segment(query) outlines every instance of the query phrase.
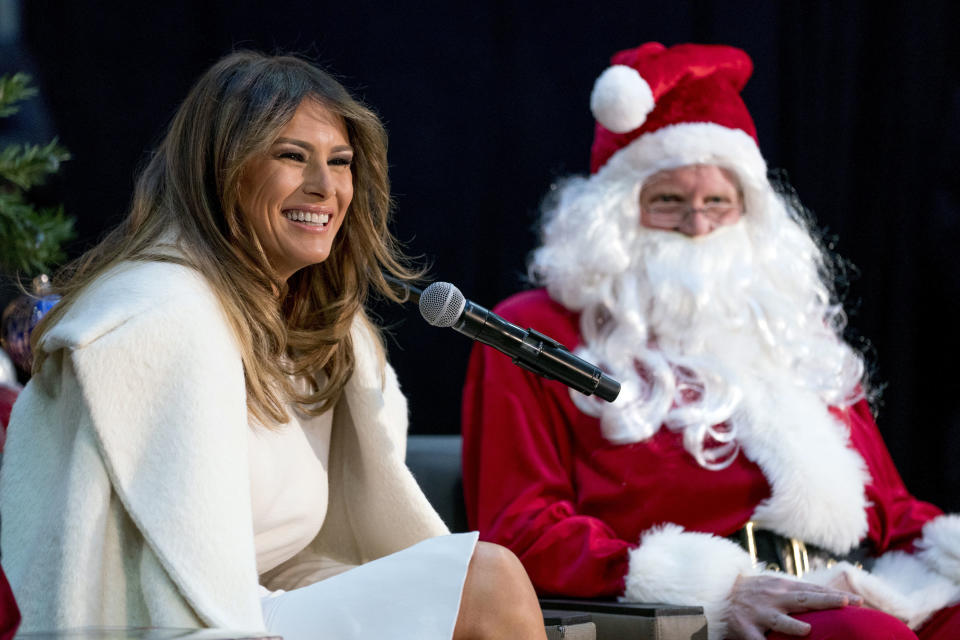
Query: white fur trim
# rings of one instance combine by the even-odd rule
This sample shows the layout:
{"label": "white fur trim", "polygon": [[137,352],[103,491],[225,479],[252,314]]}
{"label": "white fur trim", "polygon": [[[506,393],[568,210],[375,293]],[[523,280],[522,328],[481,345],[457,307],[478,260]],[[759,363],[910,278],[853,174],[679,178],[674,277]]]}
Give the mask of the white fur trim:
{"label": "white fur trim", "polygon": [[679,525],[668,523],[649,530],[643,534],[638,547],[630,552],[628,573],[625,577],[625,589],[620,601],[651,602],[665,602],[703,607],[708,624],[708,636],[710,640],[720,640],[726,633],[730,591],[739,575],[755,575],[759,572],[753,567],[750,556],[735,542],[705,533],[687,532]]}
{"label": "white fur trim", "polygon": [[648,84],[635,69],[624,65],[613,65],[605,70],[597,79],[591,92],[590,105],[594,117],[605,127],[615,133],[625,133],[641,126],[654,106],[654,97]]}
{"label": "white fur trim", "polygon": [[960,583],[960,515],[952,514],[938,517],[926,523],[923,528],[923,537],[915,543],[919,556],[929,567],[956,582]]}
{"label": "white fur trim", "polygon": [[633,184],[658,171],[694,164],[713,164],[733,170],[739,177],[744,191],[746,210],[760,209],[769,188],[766,173],[766,164],[753,138],[744,131],[706,122],[694,122],[667,126],[639,137],[612,155],[597,174],[611,174],[604,179],[623,179]]}
{"label": "white fur trim", "polygon": [[760,466],[771,488],[771,496],[756,508],[753,517],[758,526],[826,548],[838,553],[845,553],[868,534],[866,512],[868,505],[864,489],[870,477],[862,458],[850,445],[848,428],[830,413],[822,400],[812,391],[790,388],[782,384],[755,382],[746,391],[744,402],[749,419],[745,420],[738,438],[744,454]]}
{"label": "white fur trim", "polygon": [[944,607],[955,603],[960,597],[960,585],[932,570],[918,556],[897,551],[886,553],[878,559],[870,573],[844,562],[827,569],[817,570],[803,576],[805,581],[826,586],[838,586],[836,582],[845,576],[852,590],[863,597],[867,606],[879,609],[902,620],[912,629],[918,628],[934,613]]}

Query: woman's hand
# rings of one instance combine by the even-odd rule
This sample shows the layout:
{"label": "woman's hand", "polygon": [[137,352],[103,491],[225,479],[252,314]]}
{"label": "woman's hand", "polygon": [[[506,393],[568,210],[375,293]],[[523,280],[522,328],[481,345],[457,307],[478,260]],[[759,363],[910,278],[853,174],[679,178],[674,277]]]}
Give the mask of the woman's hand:
{"label": "woman's hand", "polygon": [[787,614],[815,610],[835,608],[851,605],[859,606],[863,599],[851,593],[796,580],[766,575],[756,576],[741,576],[734,583],[731,593],[731,607],[728,622],[728,635],[739,640],[764,640],[765,631],[771,630],[789,635],[802,636],[807,635],[812,627],[807,623],[796,619]]}

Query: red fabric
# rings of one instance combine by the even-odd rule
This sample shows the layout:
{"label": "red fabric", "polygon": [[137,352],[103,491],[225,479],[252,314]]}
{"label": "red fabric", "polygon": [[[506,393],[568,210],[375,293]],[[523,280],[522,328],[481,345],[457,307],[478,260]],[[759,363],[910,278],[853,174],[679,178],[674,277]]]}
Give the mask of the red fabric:
{"label": "red fabric", "polygon": [[[811,625],[811,632],[802,638],[806,640],[916,640],[918,636],[900,620],[878,610],[858,607],[847,607],[843,608],[805,612],[792,616]],[[777,632],[769,632],[766,640],[796,640],[798,636],[793,636]]]}
{"label": "red fabric", "polygon": [[[1,566],[0,569],[0,640],[11,640],[20,622],[20,613],[11,589]],[[6,436],[6,431],[12,406],[18,394],[18,389],[0,384],[0,452],[2,452]]]}
{"label": "red fabric", "polygon": [[11,640],[19,626],[21,618],[19,610],[8,582],[2,568],[0,568],[0,640]]}
{"label": "red fabric", "polygon": [[936,613],[923,625],[919,629],[917,635],[922,640],[955,640],[960,638],[960,605],[954,605],[940,610]]}
{"label": "red fabric", "polygon": [[[960,638],[960,605],[945,608],[938,612],[916,632],[912,631],[901,621],[885,613],[870,608],[850,607],[794,614],[792,616],[811,624],[811,632],[803,640],[859,640],[863,639],[880,640],[953,640]],[[791,636],[779,633],[771,632],[766,635],[768,640],[795,640],[797,636]]]}
{"label": "red fabric", "polygon": [[[575,408],[564,385],[540,378],[513,365],[505,355],[478,344],[471,356],[463,398],[464,488],[470,526],[480,530],[482,539],[506,545],[520,557],[539,593],[585,597],[609,597],[621,594],[628,565],[627,551],[637,543],[640,533],[659,523],[674,522],[688,529],[726,536],[743,526],[770,490],[762,471],[742,454],[726,470],[710,471],[700,467],[682,446],[681,436],[663,428],[647,442],[615,446],[602,438],[598,422]],[[850,426],[853,443],[866,461],[874,482],[867,488],[869,536],[881,553],[891,548],[908,548],[925,522],[941,513],[935,506],[915,500],[904,488],[865,402],[839,414]],[[495,312],[519,326],[535,328],[573,349],[578,343],[578,318],[539,290],[518,294],[496,307]]]}
{"label": "red fabric", "polygon": [[6,431],[13,404],[18,394],[18,390],[16,388],[0,384],[0,452],[2,452],[6,436]]}
{"label": "red fabric", "polygon": [[740,95],[753,70],[753,63],[747,54],[738,48],[722,45],[682,44],[667,48],[660,43],[650,42],[639,47],[618,52],[611,59],[611,65],[624,65],[635,69],[647,83],[655,100],[655,106],[641,126],[631,131],[617,134],[597,123],[591,154],[591,172],[596,173],[611,156],[640,136],[671,125],[698,122],[714,123],[729,128],[742,130],[757,141],[756,127]]}

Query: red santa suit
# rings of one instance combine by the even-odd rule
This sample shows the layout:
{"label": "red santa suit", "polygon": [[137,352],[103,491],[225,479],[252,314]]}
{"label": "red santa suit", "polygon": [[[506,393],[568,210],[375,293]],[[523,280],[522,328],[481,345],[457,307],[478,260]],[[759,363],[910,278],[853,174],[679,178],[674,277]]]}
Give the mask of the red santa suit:
{"label": "red santa suit", "polygon": [[[682,435],[664,428],[645,441],[617,446],[604,439],[598,420],[577,410],[565,385],[538,377],[512,364],[507,356],[478,344],[470,359],[463,400],[464,486],[470,524],[481,531],[481,538],[510,547],[520,558],[540,594],[585,597],[627,597],[704,606],[709,624],[722,626],[723,602],[736,575],[757,571],[745,551],[725,538],[741,529],[765,506],[806,490],[800,466],[816,466],[820,451],[795,452],[794,458],[765,458],[761,448],[745,446],[732,464],[718,471],[704,468],[683,448]],[[931,612],[956,601],[960,591],[960,519],[910,495],[893,464],[865,400],[850,407],[829,410],[848,435],[855,456],[837,457],[824,472],[838,492],[863,496],[857,515],[870,555],[880,559],[872,575],[845,565],[857,585],[888,611],[916,626],[929,621]],[[572,349],[580,343],[578,316],[551,299],[543,289],[516,295],[496,307],[495,312],[519,326],[535,328]],[[767,509],[764,525],[784,535],[835,541],[832,550],[840,554],[850,532],[837,536],[833,526],[850,515],[831,512],[830,495],[807,502],[798,501],[788,517],[778,520],[776,509]],[[780,475],[776,483],[769,481],[772,473]]]}
{"label": "red santa suit", "polygon": [[[472,354],[463,405],[464,479],[468,516],[483,538],[506,545],[520,557],[540,593],[703,606],[710,640],[725,638],[731,614],[743,614],[743,603],[730,601],[736,581],[763,572],[752,556],[728,536],[750,526],[839,557],[861,548],[871,555],[865,569],[844,561],[803,574],[803,581],[853,590],[870,606],[794,613],[811,624],[810,638],[912,637],[960,638],[960,532],[960,517],[945,514],[908,494],[884,445],[866,403],[829,407],[850,395],[860,374],[859,361],[834,335],[844,321],[833,304],[822,254],[796,207],[771,186],[753,121],[740,95],[753,67],[745,51],[721,45],[684,44],[668,47],[652,42],[616,53],[593,87],[590,108],[596,119],[590,176],[561,183],[547,199],[540,247],[532,254],[531,273],[549,290],[519,294],[495,309],[513,323],[540,331],[573,349],[579,344],[625,383],[617,404],[599,407],[572,401],[569,389],[514,367],[506,357],[481,346]],[[741,220],[718,238],[741,238],[722,258],[706,262],[706,237],[690,253],[659,252],[670,240],[649,244],[639,206],[645,181],[663,171],[702,165],[719,167],[735,178]],[[646,395],[644,375],[651,370],[641,351],[659,356],[661,381],[673,377],[670,393]],[[708,378],[691,369],[701,388],[679,384],[690,357],[706,357]],[[727,437],[739,450],[729,464],[714,464],[728,449],[701,449]],[[698,209],[677,194],[663,193],[682,208],[681,222]],[[754,618],[746,624],[762,632],[777,624]],[[691,413],[687,391],[704,399]],[[681,339],[686,324],[696,328],[689,343]],[[690,288],[685,269],[705,288]],[[662,235],[681,230],[654,224]],[[789,611],[782,603],[763,611]]]}

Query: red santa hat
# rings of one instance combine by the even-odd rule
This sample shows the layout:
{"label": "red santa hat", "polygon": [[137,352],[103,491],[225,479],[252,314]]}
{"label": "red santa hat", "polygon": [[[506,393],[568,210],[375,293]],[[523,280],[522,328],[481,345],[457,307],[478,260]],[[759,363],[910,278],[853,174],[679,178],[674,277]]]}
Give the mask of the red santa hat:
{"label": "red santa hat", "polygon": [[610,66],[597,79],[591,97],[591,109],[597,122],[591,156],[591,172],[596,173],[609,167],[647,175],[654,171],[692,164],[717,164],[735,170],[745,182],[756,188],[766,183],[766,165],[759,151],[755,126],[740,94],[752,72],[752,61],[744,51],[730,46],[683,44],[667,48],[659,43],[651,42],[613,55]]}

